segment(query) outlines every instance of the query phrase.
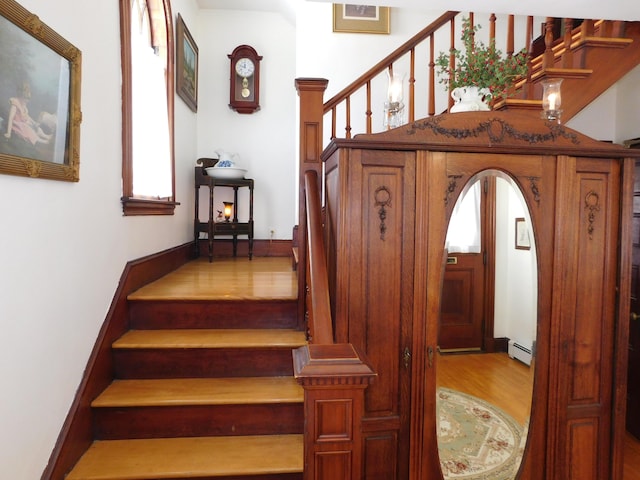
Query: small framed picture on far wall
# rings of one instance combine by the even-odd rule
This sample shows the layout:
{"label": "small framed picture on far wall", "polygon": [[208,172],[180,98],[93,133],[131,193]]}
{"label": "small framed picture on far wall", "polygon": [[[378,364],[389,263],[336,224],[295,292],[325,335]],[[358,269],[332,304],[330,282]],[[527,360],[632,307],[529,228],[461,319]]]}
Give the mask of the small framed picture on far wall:
{"label": "small framed picture on far wall", "polygon": [[390,34],[390,8],[378,6],[357,4],[333,4],[333,32],[353,33]]}
{"label": "small framed picture on far wall", "polygon": [[515,248],[522,250],[530,250],[531,246],[529,231],[525,218],[519,217],[515,219]]}

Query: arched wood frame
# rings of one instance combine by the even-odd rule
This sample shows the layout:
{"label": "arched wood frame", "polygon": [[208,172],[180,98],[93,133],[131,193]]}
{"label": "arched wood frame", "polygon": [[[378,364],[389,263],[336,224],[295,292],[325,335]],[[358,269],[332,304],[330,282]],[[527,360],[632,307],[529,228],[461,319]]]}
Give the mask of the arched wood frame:
{"label": "arched wood frame", "polygon": [[177,204],[175,200],[175,165],[174,112],[174,44],[173,21],[170,0],[141,0],[146,2],[153,44],[165,55],[166,61],[167,108],[169,123],[171,170],[171,197],[160,199],[154,199],[134,197],[133,190],[132,145],[132,79],[131,56],[131,5],[133,0],[120,0],[121,50],[122,80],[122,163],[123,195],[122,199],[123,211],[125,215],[172,215]]}
{"label": "arched wood frame", "polygon": [[[549,398],[549,366],[552,283],[547,280],[551,277],[553,257],[553,242],[539,240],[553,237],[554,217],[545,212],[555,212],[555,178],[553,171],[542,169],[543,162],[553,162],[551,157],[542,155],[484,154],[450,152],[424,153],[424,162],[418,161],[418,165],[424,164],[427,170],[417,172],[416,178],[424,178],[425,183],[416,185],[417,197],[416,230],[424,229],[427,233],[426,249],[415,254],[426,256],[426,263],[415,272],[416,277],[425,275],[427,285],[440,285],[440,289],[426,287],[427,297],[416,296],[415,302],[426,303],[417,305],[416,311],[426,311],[427,318],[439,318],[442,283],[442,273],[444,269],[443,255],[447,228],[455,203],[470,179],[486,170],[498,170],[511,177],[522,193],[531,217],[531,231],[536,240],[538,267],[538,322],[536,366],[533,389],[537,398]],[[532,458],[547,450],[546,436],[547,408],[542,402],[532,401],[531,417],[526,450],[534,455],[526,455],[521,467],[522,478],[536,478],[531,469],[544,464],[544,458],[532,462]],[[426,410],[422,422],[427,432],[423,449],[437,447],[437,433],[429,424],[436,413],[435,407],[436,389],[435,381],[424,384]],[[438,339],[438,321],[427,321],[424,337]],[[439,479],[440,472],[435,470],[430,474]],[[540,185],[544,185],[543,189],[546,195],[540,196]],[[432,368],[437,369],[437,357]],[[419,345],[414,345],[414,349],[420,349]]]}

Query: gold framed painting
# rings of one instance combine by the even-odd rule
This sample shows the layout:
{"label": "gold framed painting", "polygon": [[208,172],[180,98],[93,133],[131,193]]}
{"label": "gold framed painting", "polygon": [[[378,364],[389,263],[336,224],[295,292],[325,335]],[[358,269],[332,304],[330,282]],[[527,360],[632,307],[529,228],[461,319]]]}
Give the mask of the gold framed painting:
{"label": "gold framed painting", "polygon": [[355,33],[390,34],[390,8],[370,5],[352,4],[333,4],[333,32]]}
{"label": "gold framed painting", "polygon": [[38,18],[13,0],[0,0],[0,104],[0,173],[14,175],[75,182],[79,180],[80,125],[82,117],[80,104],[81,52]]}
{"label": "gold framed painting", "polygon": [[198,48],[180,13],[177,20],[176,37],[176,88],[178,94],[185,102],[193,112],[197,112],[198,94]]}

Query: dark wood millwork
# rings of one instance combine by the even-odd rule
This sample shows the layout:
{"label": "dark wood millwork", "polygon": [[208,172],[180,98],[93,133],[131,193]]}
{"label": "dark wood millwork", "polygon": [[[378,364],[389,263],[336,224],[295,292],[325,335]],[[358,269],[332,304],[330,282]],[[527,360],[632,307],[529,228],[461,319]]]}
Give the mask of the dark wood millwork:
{"label": "dark wood millwork", "polygon": [[408,479],[441,478],[435,426],[435,377],[438,316],[440,312],[446,226],[457,198],[471,177],[485,170],[498,170],[511,177],[519,187],[530,212],[538,257],[538,334],[533,406],[527,448],[518,479],[621,479],[621,449],[623,434],[625,380],[617,371],[625,361],[628,335],[630,238],[625,222],[631,217],[632,153],[618,146],[597,142],[565,127],[528,116],[506,112],[472,112],[430,117],[385,133],[333,140],[322,156],[326,162],[327,234],[336,340],[358,346],[379,376],[365,392],[363,435],[364,478]]}
{"label": "dark wood millwork", "polygon": [[363,415],[364,391],[374,379],[376,375],[357,350],[350,344],[306,345],[294,351],[294,366],[296,379],[303,386],[305,393],[305,479],[310,480],[363,479],[363,461],[361,448],[362,436],[361,424]]}
{"label": "dark wood millwork", "polygon": [[[632,258],[631,271],[632,279],[630,317],[628,376],[627,409],[626,427],[636,438],[640,439],[640,202],[637,201],[640,197],[640,162],[636,162],[635,169],[635,179],[633,196],[632,243]],[[640,143],[636,142],[632,148],[640,148]]]}

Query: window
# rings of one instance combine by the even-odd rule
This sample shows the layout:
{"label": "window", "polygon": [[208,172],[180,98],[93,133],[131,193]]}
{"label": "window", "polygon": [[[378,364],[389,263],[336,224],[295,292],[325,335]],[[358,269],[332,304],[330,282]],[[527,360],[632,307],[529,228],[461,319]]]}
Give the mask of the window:
{"label": "window", "polygon": [[124,215],[173,214],[175,207],[175,180],[173,110],[173,39],[172,16],[169,0],[120,0],[122,64],[123,159],[122,163],[123,193],[122,200]]}

